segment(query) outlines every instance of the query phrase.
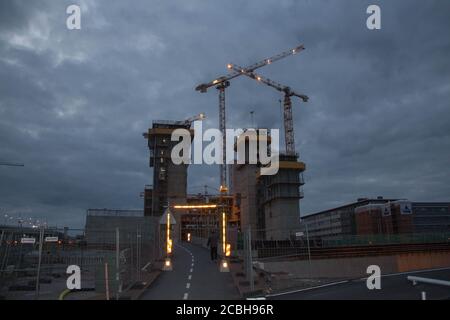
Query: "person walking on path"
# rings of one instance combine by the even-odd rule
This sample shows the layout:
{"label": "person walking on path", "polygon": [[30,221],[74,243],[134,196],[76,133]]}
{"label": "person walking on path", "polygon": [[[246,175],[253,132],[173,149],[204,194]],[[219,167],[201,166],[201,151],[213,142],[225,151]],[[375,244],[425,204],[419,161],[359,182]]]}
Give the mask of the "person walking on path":
{"label": "person walking on path", "polygon": [[210,248],[210,252],[212,262],[213,261],[217,260],[217,256],[218,238],[217,231],[213,230],[210,235],[208,239],[207,246],[211,247]]}

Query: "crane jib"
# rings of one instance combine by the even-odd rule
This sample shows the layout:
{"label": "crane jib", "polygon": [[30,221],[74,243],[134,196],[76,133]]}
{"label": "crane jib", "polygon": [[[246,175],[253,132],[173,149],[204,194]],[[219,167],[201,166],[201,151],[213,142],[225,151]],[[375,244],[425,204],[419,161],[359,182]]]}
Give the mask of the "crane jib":
{"label": "crane jib", "polygon": [[[244,67],[245,72],[252,72],[257,69],[270,64],[291,55],[294,55],[304,50],[305,48],[303,44],[302,44],[290,50],[288,50],[274,56],[264,59],[245,68]],[[219,77],[212,81],[208,83],[204,83],[197,86],[195,90],[203,93],[206,92],[209,88],[230,80],[239,76],[243,73],[238,72],[234,72],[224,76]]]}

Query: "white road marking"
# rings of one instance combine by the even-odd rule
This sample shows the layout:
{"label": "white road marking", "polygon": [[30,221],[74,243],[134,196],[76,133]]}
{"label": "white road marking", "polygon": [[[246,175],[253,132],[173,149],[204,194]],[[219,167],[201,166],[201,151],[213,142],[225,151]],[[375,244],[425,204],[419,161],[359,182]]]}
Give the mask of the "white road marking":
{"label": "white road marking", "polygon": [[349,280],[345,280],[343,281],[335,282],[317,286],[309,288],[301,289],[287,292],[272,294],[266,295],[266,297],[273,297],[278,296],[295,293],[307,291],[319,288],[321,288],[336,285],[345,283],[349,282]]}
{"label": "white road marking", "polygon": [[[383,274],[379,277],[389,277],[396,276],[407,275],[411,274],[428,272],[445,270],[449,270],[450,268],[446,267],[444,268],[427,269],[421,270],[411,271],[396,273],[387,274],[383,275]],[[364,281],[368,279],[367,277],[366,277],[358,279],[361,281]]]}
{"label": "white road marking", "polygon": [[[189,274],[188,279],[189,282],[192,278],[193,269],[195,260],[194,255],[190,250],[178,244],[176,244],[190,254],[191,256],[192,261],[190,271],[191,274]],[[183,300],[187,300],[188,298],[188,292],[186,292],[185,294],[184,292]],[[188,282],[186,284],[186,289],[189,290],[192,283]]]}
{"label": "white road marking", "polygon": [[[284,295],[294,293],[307,291],[315,289],[320,288],[336,285],[350,282],[349,280],[345,280],[343,281],[335,282],[309,288],[302,289],[286,292],[266,295],[266,297],[271,297]],[[412,271],[396,273],[391,274],[381,275],[381,277],[388,277],[406,275],[411,274],[428,272],[444,270],[449,270],[450,268],[446,267],[442,268],[440,268],[421,270]],[[362,281],[367,280],[367,276],[366,278],[361,278],[357,280]]]}
{"label": "white road marking", "polygon": [[150,262],[149,262],[140,270],[145,271],[146,271],[147,267],[152,263]]}

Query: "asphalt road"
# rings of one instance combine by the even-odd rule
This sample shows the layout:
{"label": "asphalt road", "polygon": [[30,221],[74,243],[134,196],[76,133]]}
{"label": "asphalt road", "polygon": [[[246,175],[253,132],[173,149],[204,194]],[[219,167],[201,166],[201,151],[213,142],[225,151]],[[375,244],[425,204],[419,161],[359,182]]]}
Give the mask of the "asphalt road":
{"label": "asphalt road", "polygon": [[450,299],[450,287],[446,287],[426,284],[419,284],[413,287],[412,283],[406,279],[408,275],[450,281],[450,269],[443,270],[420,272],[382,276],[381,279],[381,290],[369,290],[366,285],[366,280],[355,280],[331,286],[314,289],[275,296],[268,296],[267,299],[290,300],[421,300],[421,292],[425,290],[427,300],[446,300]]}
{"label": "asphalt road", "polygon": [[175,245],[172,260],[173,266],[173,270],[163,272],[147,290],[140,299],[147,300],[217,300],[239,299],[239,294],[233,283],[230,273],[224,273],[220,272],[218,262],[211,262],[209,255],[209,251],[204,248],[183,242]]}

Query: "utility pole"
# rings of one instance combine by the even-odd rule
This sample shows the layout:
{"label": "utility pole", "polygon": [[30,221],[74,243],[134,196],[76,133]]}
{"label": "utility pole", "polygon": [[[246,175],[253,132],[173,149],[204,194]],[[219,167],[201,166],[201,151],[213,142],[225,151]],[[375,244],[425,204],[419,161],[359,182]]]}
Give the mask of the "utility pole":
{"label": "utility pole", "polygon": [[141,279],[141,238],[142,236],[139,225],[137,228],[136,243],[136,256],[137,274],[137,280],[140,281]]}
{"label": "utility pole", "polygon": [[254,111],[252,111],[254,110],[250,111],[251,123],[252,128],[255,129],[257,128],[255,128],[254,117]]}
{"label": "utility pole", "polygon": [[305,223],[306,229],[307,246],[308,254],[310,276],[311,277],[312,266],[311,257],[310,244],[309,240],[309,236],[308,223],[307,222]]}
{"label": "utility pole", "polygon": [[254,292],[254,286],[253,269],[252,248],[251,226],[250,225],[246,231],[245,243],[246,241],[246,262],[247,260],[246,267],[246,273],[247,279],[250,283],[250,290]]}
{"label": "utility pole", "polygon": [[119,300],[119,294],[121,290],[120,285],[120,281],[119,283],[120,277],[120,239],[119,228],[116,228],[116,282],[117,288],[116,299]]}
{"label": "utility pole", "polygon": [[44,227],[42,226],[40,227],[39,240],[39,254],[37,272],[36,282],[35,293],[35,300],[37,300],[39,299],[40,289],[40,273],[41,269],[42,253],[43,246],[44,232]]}
{"label": "utility pole", "polygon": [[3,228],[2,233],[0,239],[0,249],[2,246],[3,240],[5,231]]}

